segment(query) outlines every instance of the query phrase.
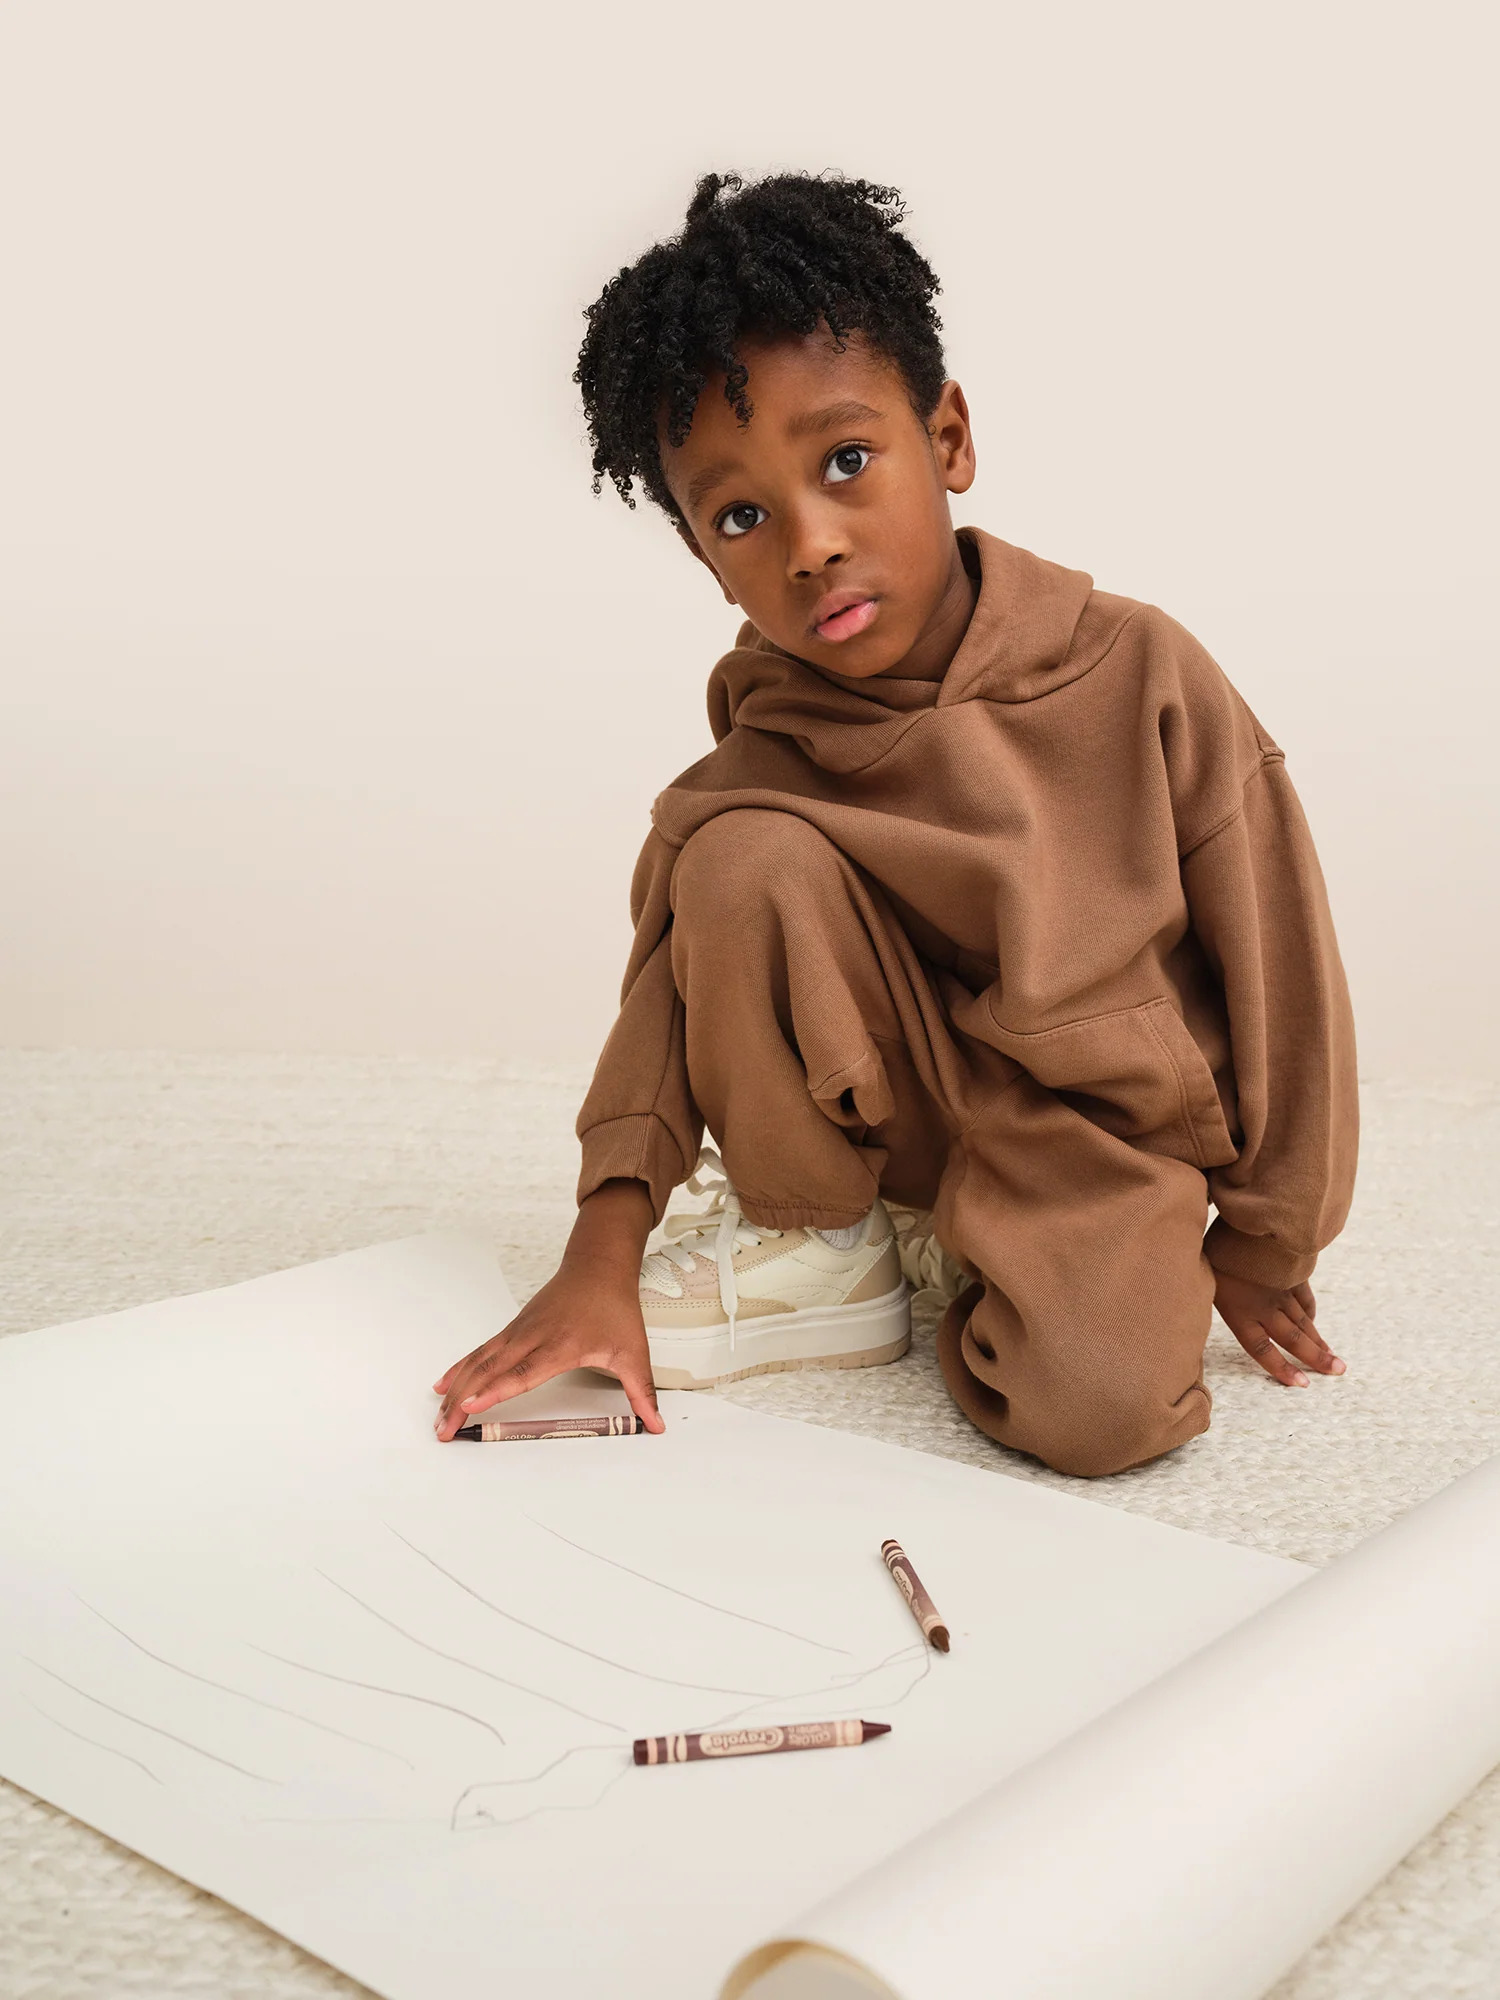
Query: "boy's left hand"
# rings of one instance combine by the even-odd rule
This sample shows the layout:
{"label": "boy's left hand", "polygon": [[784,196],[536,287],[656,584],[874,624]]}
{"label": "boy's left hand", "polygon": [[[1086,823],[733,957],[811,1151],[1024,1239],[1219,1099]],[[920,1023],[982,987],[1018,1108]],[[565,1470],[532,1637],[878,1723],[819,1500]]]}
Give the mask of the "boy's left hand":
{"label": "boy's left hand", "polygon": [[1307,1387],[1309,1378],[1288,1356],[1317,1372],[1334,1375],[1346,1372],[1345,1363],[1333,1353],[1314,1326],[1315,1300],[1306,1282],[1287,1289],[1272,1288],[1216,1271],[1215,1307],[1241,1345],[1273,1378],[1286,1386]]}

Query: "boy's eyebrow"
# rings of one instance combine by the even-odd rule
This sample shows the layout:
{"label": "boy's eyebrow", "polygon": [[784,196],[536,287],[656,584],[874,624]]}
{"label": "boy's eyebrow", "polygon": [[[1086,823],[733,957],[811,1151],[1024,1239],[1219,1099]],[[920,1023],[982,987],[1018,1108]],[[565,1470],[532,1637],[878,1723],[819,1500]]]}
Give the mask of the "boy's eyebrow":
{"label": "boy's eyebrow", "polygon": [[788,437],[815,435],[832,429],[881,420],[882,413],[859,401],[849,400],[795,416],[786,425]]}
{"label": "boy's eyebrow", "polygon": [[702,499],[718,484],[738,469],[734,462],[719,462],[703,468],[693,477],[688,486],[685,498],[685,506],[690,511],[696,508]]}
{"label": "boy's eyebrow", "polygon": [[[819,410],[801,413],[791,418],[786,427],[788,437],[797,438],[882,420],[883,413],[857,400],[847,400]],[[690,481],[685,498],[685,506],[692,511],[716,485],[739,469],[735,462],[721,462],[702,468]]]}

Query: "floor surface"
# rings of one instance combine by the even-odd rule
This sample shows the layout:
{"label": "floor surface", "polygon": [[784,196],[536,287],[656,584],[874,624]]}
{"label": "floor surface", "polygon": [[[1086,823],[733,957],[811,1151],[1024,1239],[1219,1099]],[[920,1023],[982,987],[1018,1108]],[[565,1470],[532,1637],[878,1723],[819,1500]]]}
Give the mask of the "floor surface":
{"label": "floor surface", "polygon": [[[496,1063],[0,1051],[0,1335],[222,1284],[431,1227],[471,1227],[493,1240],[519,1297],[548,1275],[572,1217],[573,1116],[583,1079],[513,1072]],[[1061,1487],[1194,1530],[1317,1563],[1331,1558],[1500,1448],[1500,1087],[1423,1088],[1367,1085],[1362,1179],[1354,1217],[1315,1279],[1320,1324],[1350,1365],[1347,1377],[1287,1392],[1259,1372],[1220,1329],[1209,1349],[1216,1418],[1209,1434],[1148,1469],[1085,1485],[1002,1454],[951,1408],[934,1363],[931,1312],[921,1308],[912,1353],[886,1369],[765,1377],[723,1393],[775,1414],[852,1430]],[[14,2000],[136,1995],[303,2000],[365,1991],[242,1915],[12,1787],[0,1783],[0,1996]],[[1275,2000],[1500,1996],[1500,1773],[1468,1799],[1276,1989]],[[1245,1896],[1273,1902],[1279,1879],[1317,1864],[1316,1854],[1268,1854]],[[1311,1687],[1309,1702],[1336,1703],[1338,1688]],[[57,1421],[66,1421],[67,1383],[58,1383]]]}

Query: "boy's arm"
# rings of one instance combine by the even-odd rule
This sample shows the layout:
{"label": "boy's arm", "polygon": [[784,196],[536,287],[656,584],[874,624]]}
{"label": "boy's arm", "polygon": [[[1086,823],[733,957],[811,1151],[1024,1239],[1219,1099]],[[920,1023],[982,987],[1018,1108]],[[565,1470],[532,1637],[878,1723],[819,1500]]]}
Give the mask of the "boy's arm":
{"label": "boy's arm", "polygon": [[443,1442],[478,1414],[567,1370],[588,1366],[615,1374],[649,1430],[661,1430],[638,1291],[643,1248],[673,1189],[690,1175],[703,1127],[688,1085],[683,1009],[672,972],[670,881],[676,850],[653,831],[639,859],[631,890],[635,938],[625,977],[620,1015],[605,1047],[578,1122],[584,1164],[578,1190],[579,1212],[558,1272],[505,1328],[446,1371],[433,1388],[444,1399],[435,1425]]}
{"label": "boy's arm", "polygon": [[704,1124],[690,1092],[686,1057],[685,1015],[672,968],[670,881],[677,850],[652,830],[637,864],[630,894],[635,935],[622,989],[620,1013],[603,1051],[576,1125],[584,1159],[577,1191],[580,1205],[606,1180],[642,1181],[649,1193],[654,1222],[661,1219],[671,1192],[694,1171]]}
{"label": "boy's arm", "polygon": [[1205,1243],[1212,1266],[1226,1277],[1281,1291],[1306,1284],[1320,1250],[1341,1230],[1351,1201],[1357,1148],[1358,1104],[1352,1015],[1322,875],[1309,830],[1279,752],[1269,748],[1244,787],[1242,808],[1183,857],[1182,874],[1193,925],[1221,979],[1227,1005],[1243,1141],[1236,1161],[1210,1172],[1210,1194],[1219,1212]]}

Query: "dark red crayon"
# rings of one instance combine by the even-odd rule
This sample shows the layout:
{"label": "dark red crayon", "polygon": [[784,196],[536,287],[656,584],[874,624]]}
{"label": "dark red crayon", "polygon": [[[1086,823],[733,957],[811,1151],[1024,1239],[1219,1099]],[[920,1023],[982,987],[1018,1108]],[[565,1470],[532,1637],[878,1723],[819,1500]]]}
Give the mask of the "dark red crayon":
{"label": "dark red crayon", "polygon": [[720,1729],[635,1740],[632,1748],[636,1765],[668,1764],[836,1747],[855,1747],[890,1732],[891,1724],[843,1720],[837,1721]]}
{"label": "dark red crayon", "polygon": [[616,1436],[646,1434],[646,1426],[643,1419],[633,1414],[596,1416],[525,1422],[478,1422],[461,1427],[453,1434],[456,1440],[499,1442]]}

